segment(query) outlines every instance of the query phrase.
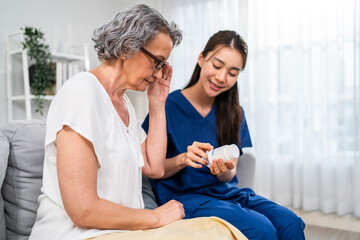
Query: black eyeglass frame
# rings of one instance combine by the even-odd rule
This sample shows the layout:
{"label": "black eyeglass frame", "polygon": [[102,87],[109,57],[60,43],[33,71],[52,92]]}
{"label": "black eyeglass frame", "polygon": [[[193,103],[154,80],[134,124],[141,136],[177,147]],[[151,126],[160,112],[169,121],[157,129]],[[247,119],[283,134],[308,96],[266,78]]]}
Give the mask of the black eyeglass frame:
{"label": "black eyeglass frame", "polygon": [[163,67],[168,63],[164,61],[159,59],[152,54],[144,48],[142,47],[139,49],[142,51],[150,57],[155,61],[155,66],[156,70],[159,70],[163,68]]}

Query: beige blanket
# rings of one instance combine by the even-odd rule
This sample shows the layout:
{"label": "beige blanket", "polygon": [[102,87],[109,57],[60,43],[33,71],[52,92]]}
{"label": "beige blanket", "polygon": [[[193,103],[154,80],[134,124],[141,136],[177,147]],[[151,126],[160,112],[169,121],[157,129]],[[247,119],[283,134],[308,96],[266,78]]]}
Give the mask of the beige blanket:
{"label": "beige blanket", "polygon": [[123,240],[127,239],[136,240],[141,240],[145,239],[150,240],[200,240],[198,239],[215,240],[243,240],[247,239],[239,230],[229,223],[217,217],[200,217],[191,219],[177,221],[157,229],[145,230],[141,230],[126,232],[107,234],[90,239],[93,240]]}

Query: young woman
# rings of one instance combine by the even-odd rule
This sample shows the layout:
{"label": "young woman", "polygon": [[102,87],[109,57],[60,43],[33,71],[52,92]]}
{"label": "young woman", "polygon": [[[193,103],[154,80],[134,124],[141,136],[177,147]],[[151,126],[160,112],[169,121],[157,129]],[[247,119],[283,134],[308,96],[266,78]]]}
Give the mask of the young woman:
{"label": "young woman", "polygon": [[[229,222],[240,230],[248,239],[304,239],[303,229],[305,225],[301,219],[288,209],[258,195],[252,189],[235,187],[237,180],[235,175],[237,159],[225,162],[221,159],[217,159],[208,167],[206,151],[222,145],[236,143],[240,148],[252,146],[244,114],[239,102],[237,80],[239,75],[246,65],[247,53],[247,45],[235,31],[220,31],[212,36],[199,56],[198,61],[189,84],[181,91],[177,90],[170,94],[166,102],[166,113],[168,144],[167,149],[167,158],[165,162],[165,174],[162,180],[154,180],[153,185],[159,204],[164,204],[171,199],[175,199],[183,204],[187,218],[211,216],[217,216]],[[148,126],[148,117],[143,123],[143,127],[147,132]]]}

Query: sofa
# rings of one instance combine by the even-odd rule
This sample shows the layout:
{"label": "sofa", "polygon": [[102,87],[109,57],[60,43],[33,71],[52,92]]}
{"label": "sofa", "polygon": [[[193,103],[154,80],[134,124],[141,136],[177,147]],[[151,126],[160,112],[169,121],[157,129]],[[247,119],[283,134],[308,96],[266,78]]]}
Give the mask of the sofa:
{"label": "sofa", "polygon": [[[0,240],[26,240],[31,233],[31,229],[36,218],[36,213],[38,206],[38,197],[41,193],[43,161],[44,157],[44,145],[46,126],[45,122],[40,120],[19,120],[10,122],[4,125],[0,126],[0,184],[1,188],[0,203]],[[251,153],[245,152],[239,159],[237,167],[238,187],[253,187],[254,183],[255,167],[255,158]],[[153,209],[157,207],[156,200],[149,179],[143,176],[143,195],[145,207],[149,209]]]}

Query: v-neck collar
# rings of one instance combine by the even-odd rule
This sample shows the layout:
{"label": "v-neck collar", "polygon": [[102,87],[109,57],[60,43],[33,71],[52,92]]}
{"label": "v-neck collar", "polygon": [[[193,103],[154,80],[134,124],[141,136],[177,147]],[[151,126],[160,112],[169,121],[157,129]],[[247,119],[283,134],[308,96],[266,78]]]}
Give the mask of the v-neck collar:
{"label": "v-neck collar", "polygon": [[117,112],[114,105],[113,104],[109,95],[102,84],[100,82],[96,76],[93,73],[89,72],[85,72],[89,74],[90,74],[97,83],[102,90],[103,93],[106,94],[105,97],[106,101],[111,105],[112,110],[116,115],[122,124],[128,134],[131,124],[132,117],[131,116],[129,106],[128,99],[125,93],[124,94],[123,96],[124,102],[128,111],[129,119],[129,123],[127,127],[125,123]]}
{"label": "v-neck collar", "polygon": [[196,116],[196,115],[202,119],[206,119],[210,117],[215,110],[216,106],[215,106],[216,104],[214,103],[211,109],[207,115],[205,117],[201,115],[198,111],[193,105],[184,95],[180,90],[177,90],[180,97],[184,99],[184,106],[186,106],[188,110],[192,112],[194,114],[191,114]]}

